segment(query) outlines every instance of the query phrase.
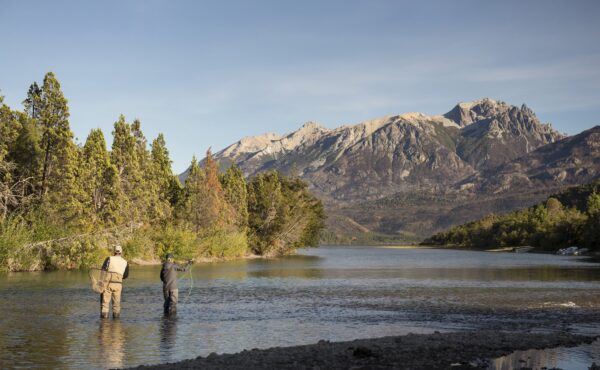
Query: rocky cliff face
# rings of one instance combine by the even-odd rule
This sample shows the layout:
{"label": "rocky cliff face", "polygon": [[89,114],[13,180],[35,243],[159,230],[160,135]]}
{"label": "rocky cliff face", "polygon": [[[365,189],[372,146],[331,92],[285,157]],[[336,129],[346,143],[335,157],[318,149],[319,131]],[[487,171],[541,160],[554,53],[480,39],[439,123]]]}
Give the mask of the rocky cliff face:
{"label": "rocky cliff face", "polygon": [[438,116],[428,116],[421,113],[409,113],[386,117],[330,130],[310,121],[291,134],[280,136],[274,134],[245,138],[214,155],[224,167],[234,162],[249,176],[262,171],[276,170],[301,176],[309,182],[313,189],[325,197],[340,200],[376,199],[400,191],[415,189],[438,189],[447,187],[469,176],[519,157],[539,147],[557,140],[563,136],[540,122],[526,105],[520,108],[489,99],[459,104],[446,114]]}
{"label": "rocky cliff face", "polygon": [[565,138],[557,142],[546,145],[515,160],[507,162],[493,169],[479,173],[462,181],[462,185],[469,183],[473,184],[473,189],[479,193],[494,194],[500,194],[513,191],[517,189],[521,191],[532,189],[567,186],[588,183],[600,176],[600,126],[596,126],[577,135]]}
{"label": "rocky cliff face", "polygon": [[420,113],[405,113],[332,129],[327,129],[314,122],[306,123],[298,130],[286,135],[269,134],[245,138],[214,155],[224,168],[235,162],[248,177],[262,171],[275,170],[300,176],[308,182],[313,191],[324,199],[334,220],[346,220],[350,229],[357,230],[357,225],[371,231],[390,234],[409,233],[424,235],[450,224],[482,216],[482,212],[508,211],[539,199],[557,187],[569,184],[576,184],[600,176],[599,157],[600,129],[596,128],[569,139],[539,121],[533,111],[524,105],[518,107],[490,99],[458,104],[444,115],[430,116]]}

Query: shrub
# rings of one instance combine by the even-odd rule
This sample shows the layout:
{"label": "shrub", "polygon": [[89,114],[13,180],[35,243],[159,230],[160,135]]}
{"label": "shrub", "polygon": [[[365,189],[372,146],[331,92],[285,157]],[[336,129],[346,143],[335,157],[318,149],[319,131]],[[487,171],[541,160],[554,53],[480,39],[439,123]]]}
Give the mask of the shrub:
{"label": "shrub", "polygon": [[170,225],[168,225],[156,231],[152,237],[155,248],[155,255],[161,258],[168,252],[172,253],[179,259],[190,259],[196,257],[198,254],[198,239],[196,234],[192,231]]}
{"label": "shrub", "polygon": [[200,249],[205,256],[227,258],[238,257],[246,255],[248,251],[248,241],[246,233],[242,232],[217,232],[200,240]]}

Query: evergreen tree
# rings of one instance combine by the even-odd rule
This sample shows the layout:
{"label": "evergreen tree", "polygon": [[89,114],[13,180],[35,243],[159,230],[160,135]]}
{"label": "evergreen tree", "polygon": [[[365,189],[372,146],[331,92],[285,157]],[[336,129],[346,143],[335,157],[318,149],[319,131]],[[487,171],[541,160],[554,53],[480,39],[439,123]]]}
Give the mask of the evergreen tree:
{"label": "evergreen tree", "polygon": [[41,144],[43,152],[41,182],[40,190],[43,204],[47,210],[66,222],[71,222],[82,213],[82,206],[80,202],[82,189],[77,175],[78,149],[73,140],[73,135],[69,126],[69,112],[67,101],[60,88],[60,84],[51,71],[45,75],[40,101],[41,105],[39,119],[41,131]]}
{"label": "evergreen tree", "polygon": [[8,154],[8,160],[15,164],[15,171],[17,178],[26,179],[29,185],[27,189],[27,193],[36,193],[35,187],[41,177],[42,167],[43,151],[41,147],[41,136],[40,129],[35,119],[29,118],[25,113],[19,113],[18,116],[21,126],[13,147]]}
{"label": "evergreen tree", "polygon": [[144,178],[138,157],[139,147],[138,141],[132,131],[132,127],[125,121],[125,117],[122,114],[114,125],[112,150],[111,153],[111,161],[116,167],[119,178],[119,186],[124,194],[123,203],[121,209],[123,219],[133,222],[138,222],[144,220],[147,212],[144,185]]}
{"label": "evergreen tree", "polygon": [[234,222],[240,231],[246,232],[248,224],[248,210],[247,187],[246,181],[243,172],[234,163],[223,175],[221,178],[222,185],[226,202],[230,205],[233,211],[233,216]]}
{"label": "evergreen tree", "polygon": [[206,183],[204,187],[206,199],[206,207],[205,211],[207,215],[207,223],[206,227],[218,230],[234,224],[232,207],[226,202],[224,192],[219,179],[219,171],[217,162],[214,160],[210,147],[206,154],[204,170]]}
{"label": "evergreen tree", "polygon": [[157,204],[154,210],[156,218],[165,220],[170,217],[172,212],[172,207],[177,200],[177,196],[176,192],[180,188],[179,181],[174,178],[172,171],[171,164],[172,164],[163,134],[161,132],[151,145],[151,151],[153,182],[157,189],[158,194],[157,199]]}
{"label": "evergreen tree", "polygon": [[0,95],[0,161],[4,161],[9,152],[13,146],[18,136],[21,127],[20,122],[16,118],[16,114],[12,111],[8,105],[4,104],[4,97]]}
{"label": "evergreen tree", "polygon": [[23,102],[25,109],[25,113],[32,119],[36,120],[40,117],[40,113],[42,108],[42,89],[38,86],[37,82],[33,82],[35,83],[31,84],[27,94],[27,98]]}
{"label": "evergreen tree", "polygon": [[83,220],[83,224],[92,227],[112,226],[119,219],[118,214],[118,201],[121,195],[117,188],[118,184],[118,178],[116,175],[116,169],[111,165],[109,155],[103,133],[100,129],[95,129],[90,132],[83,148],[81,166],[81,177],[84,193],[83,203],[85,216]]}
{"label": "evergreen tree", "polygon": [[205,202],[204,193],[205,179],[204,172],[200,167],[194,155],[191,163],[188,175],[185,182],[183,194],[178,207],[178,216],[184,223],[190,225],[193,230],[197,233],[200,233],[201,229],[206,225],[205,218]]}
{"label": "evergreen tree", "polygon": [[583,227],[582,238],[585,245],[596,250],[600,250],[600,194],[593,193],[588,196],[587,203],[587,220]]}
{"label": "evergreen tree", "polygon": [[322,203],[308,192],[306,183],[298,178],[289,179],[276,172],[258,174],[248,184],[249,239],[251,247],[255,253],[263,255],[284,254],[295,248],[317,245],[320,239],[320,235],[324,227],[324,213]]}

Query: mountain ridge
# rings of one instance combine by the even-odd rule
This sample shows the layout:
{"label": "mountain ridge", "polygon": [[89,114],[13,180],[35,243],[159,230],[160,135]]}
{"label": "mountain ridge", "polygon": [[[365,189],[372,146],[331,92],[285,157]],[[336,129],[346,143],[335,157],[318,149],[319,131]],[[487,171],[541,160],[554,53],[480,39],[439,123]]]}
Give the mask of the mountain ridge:
{"label": "mountain ridge", "polygon": [[[264,171],[276,170],[288,175],[298,176],[308,182],[310,189],[323,199],[334,219],[341,220],[354,230],[362,228],[373,232],[426,234],[446,225],[444,220],[423,220],[423,216],[415,214],[412,221],[401,224],[392,219],[396,212],[391,205],[382,217],[379,207],[365,207],[374,211],[360,216],[353,208],[357,203],[373,202],[400,194],[402,199],[418,198],[418,194],[433,194],[431,198],[453,197],[460,201],[445,211],[452,222],[460,222],[479,215],[479,211],[468,206],[484,200],[485,209],[507,211],[528,199],[537,200],[550,190],[571,183],[564,177],[556,181],[532,181],[526,186],[517,181],[502,182],[501,177],[515,179],[528,175],[528,166],[545,162],[545,151],[535,151],[569,138],[539,120],[533,111],[524,104],[516,106],[488,98],[467,102],[460,102],[444,114],[435,115],[413,112],[391,115],[330,129],[310,120],[297,130],[284,135],[268,134],[244,138],[216,153],[215,158],[224,168],[234,163],[249,177]],[[588,150],[580,143],[581,148],[570,152],[558,149],[554,151],[583,158],[576,163],[583,163],[587,172],[571,182],[583,181],[599,174],[595,160],[597,153],[589,149],[599,138],[592,134]],[[568,161],[559,162],[554,170],[559,175]],[[510,198],[504,206],[501,197]],[[415,213],[420,209],[413,206],[409,206]],[[427,206],[434,205],[437,201],[431,200]],[[452,212],[462,215],[454,219]]]}

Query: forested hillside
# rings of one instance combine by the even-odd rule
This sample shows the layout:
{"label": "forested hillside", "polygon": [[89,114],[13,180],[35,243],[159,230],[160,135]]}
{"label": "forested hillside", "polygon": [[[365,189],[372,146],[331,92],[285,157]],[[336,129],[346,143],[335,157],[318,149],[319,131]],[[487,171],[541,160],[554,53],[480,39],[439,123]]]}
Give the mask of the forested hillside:
{"label": "forested hillside", "polygon": [[424,244],[458,246],[473,248],[482,248],[509,247],[529,245],[547,250],[553,250],[574,245],[593,249],[600,250],[600,179],[589,184],[573,187],[550,197],[545,201],[529,208],[501,216],[491,214],[480,220],[453,227],[447,231],[436,234],[424,241]]}
{"label": "forested hillside", "polygon": [[32,84],[23,103],[24,111],[10,109],[0,95],[0,269],[14,271],[59,268],[76,268],[95,264],[108,254],[111,244],[122,243],[125,257],[156,260],[169,250],[181,258],[242,256],[251,253],[263,255],[284,254],[298,247],[316,245],[323,227],[324,215],[321,202],[309,193],[304,182],[271,172],[258,175],[247,182],[242,172],[234,166],[221,173],[209,149],[202,167],[193,158],[188,177],[183,185],[172,172],[168,148],[161,133],[149,145],[138,119],[128,123],[123,115],[114,123],[112,147],[108,150],[103,132],[98,129],[92,130],[83,144],[77,143],[70,128],[68,103],[54,74],[47,73],[41,86]]}

